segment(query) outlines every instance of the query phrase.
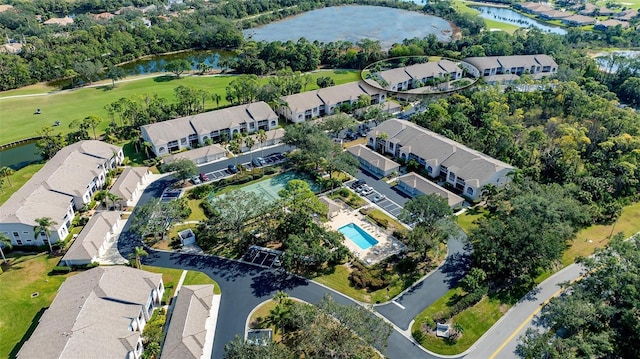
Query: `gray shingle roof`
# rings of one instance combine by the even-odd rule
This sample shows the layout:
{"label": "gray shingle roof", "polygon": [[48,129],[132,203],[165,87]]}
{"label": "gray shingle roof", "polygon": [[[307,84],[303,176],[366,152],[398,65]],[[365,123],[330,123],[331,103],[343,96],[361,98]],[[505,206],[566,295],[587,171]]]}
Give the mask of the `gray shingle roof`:
{"label": "gray shingle roof", "polygon": [[478,187],[482,186],[494,174],[504,169],[513,169],[513,166],[479,152],[436,133],[428,130],[410,122],[396,119],[390,119],[371,130],[368,136],[372,136],[384,132],[388,134],[390,142],[400,144],[403,150],[414,154],[422,158],[428,163],[434,166],[444,165],[451,170],[459,177],[464,179],[467,184],[474,184]]}
{"label": "gray shingle roof", "polygon": [[153,287],[157,288],[163,275],[121,266],[113,267],[98,267],[78,274],[69,278],[62,284],[54,301],[42,316],[36,329],[20,350],[17,357],[21,359],[37,358],[41,359],[68,358],[125,358],[137,341],[141,333],[137,331],[130,331],[129,327],[132,321],[140,312],[147,302]]}
{"label": "gray shingle roof", "polygon": [[464,202],[463,198],[430,181],[423,177],[415,173],[411,172],[397,178],[398,182],[402,183],[411,188],[416,188],[421,193],[425,195],[434,194],[438,195],[446,199],[450,207],[458,205]]}
{"label": "gray shingle roof", "polygon": [[215,131],[236,127],[243,123],[254,121],[269,120],[277,120],[277,116],[265,102],[257,102],[246,104],[175,119],[142,126],[149,136],[152,143],[156,146],[162,145],[174,140],[187,137],[194,134],[205,135]]}
{"label": "gray shingle roof", "polygon": [[399,167],[399,164],[385,157],[380,154],[373,151],[361,144],[347,148],[347,151],[353,155],[360,158],[375,167],[385,172]]}
{"label": "gray shingle roof", "polygon": [[207,319],[210,315],[210,311],[212,307],[214,285],[192,285],[190,286],[183,286],[180,290],[175,303],[160,358],[175,358],[186,359],[191,358],[198,359],[202,356],[207,330],[205,326]]}
{"label": "gray shingle roof", "polygon": [[91,261],[95,256],[99,254],[99,249],[103,244],[106,238],[107,234],[110,234],[112,229],[120,218],[119,212],[111,211],[105,212],[98,212],[89,220],[62,259],[63,263],[66,260],[84,260]]}
{"label": "gray shingle roof", "polygon": [[133,193],[139,184],[148,172],[148,167],[127,167],[120,175],[109,191],[111,193],[125,200],[132,200]]}
{"label": "gray shingle roof", "polygon": [[[103,164],[122,148],[100,141],[89,140],[75,143],[62,149],[52,158],[0,207],[0,223],[22,223],[35,226],[34,218],[50,217],[55,221],[59,221],[65,214],[68,209],[73,196],[83,194],[87,187],[98,172],[97,166]],[[58,222],[58,226],[63,224]]]}

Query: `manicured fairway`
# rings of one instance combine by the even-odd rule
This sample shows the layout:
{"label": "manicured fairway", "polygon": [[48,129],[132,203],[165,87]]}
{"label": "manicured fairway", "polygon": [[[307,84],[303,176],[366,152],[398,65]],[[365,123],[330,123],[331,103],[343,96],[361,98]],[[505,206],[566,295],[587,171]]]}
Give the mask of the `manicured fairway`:
{"label": "manicured fairway", "polygon": [[[211,93],[216,93],[221,95],[220,107],[227,105],[225,87],[233,80],[235,76],[189,76],[178,79],[162,76],[153,78],[147,78],[119,83],[112,89],[109,83],[96,87],[76,89],[57,93],[34,96],[12,98],[0,97],[0,113],[2,113],[2,131],[0,131],[0,144],[6,143],[35,136],[40,128],[47,125],[53,125],[55,121],[60,121],[61,125],[54,130],[64,133],[70,132],[68,126],[71,121],[95,114],[105,119],[98,128],[100,133],[108,126],[109,118],[104,106],[123,97],[131,99],[140,98],[145,94],[156,94],[161,97],[174,101],[174,88],[180,85],[189,86],[206,90]],[[359,71],[335,70],[337,71],[319,71],[312,74],[313,79],[322,76],[329,76],[333,78],[336,84],[357,81],[359,77]],[[37,92],[42,90],[36,86],[23,91],[15,90],[17,95],[21,95],[25,92]],[[206,110],[213,110],[216,106],[214,101],[210,100],[205,103]],[[317,87],[314,80],[307,88],[308,91]],[[34,114],[37,108],[41,109],[42,114]],[[266,77],[260,80],[266,82]]]}

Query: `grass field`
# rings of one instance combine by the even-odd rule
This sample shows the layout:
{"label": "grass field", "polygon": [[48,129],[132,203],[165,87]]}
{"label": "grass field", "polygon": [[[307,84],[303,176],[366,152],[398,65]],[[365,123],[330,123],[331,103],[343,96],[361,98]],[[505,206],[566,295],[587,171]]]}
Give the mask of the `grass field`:
{"label": "grass field", "polygon": [[[452,319],[450,324],[457,323],[461,325],[464,330],[460,337],[454,341],[448,341],[438,337],[428,334],[423,336],[420,341],[421,345],[429,350],[439,354],[450,355],[461,353],[466,350],[472,345],[508,310],[508,306],[502,304],[497,300],[486,297],[475,305],[456,315]],[[454,288],[418,315],[411,329],[412,333],[416,332],[429,317],[431,319],[439,313],[447,310],[447,303],[456,295],[462,294],[462,290],[458,288]]]}
{"label": "grass field", "polygon": [[568,249],[564,253],[562,261],[565,266],[574,262],[577,257],[582,256],[588,256],[592,254],[596,248],[602,248],[606,246],[613,235],[622,232],[626,238],[640,231],[640,202],[624,207],[621,215],[615,224],[609,225],[593,225],[578,232],[576,237]]}
{"label": "grass field", "polygon": [[214,294],[221,294],[221,291],[219,285],[207,275],[204,273],[196,271],[188,271],[186,275],[184,280],[183,285],[199,285],[214,284]]}
{"label": "grass field", "polygon": [[[109,84],[93,87],[81,88],[40,96],[13,98],[6,98],[6,93],[0,94],[0,112],[12,116],[3,116],[2,125],[3,129],[0,133],[0,144],[3,144],[37,135],[37,131],[44,126],[53,125],[55,121],[60,121],[61,125],[55,129],[64,133],[70,132],[68,126],[70,122],[94,114],[105,119],[97,129],[102,133],[109,123],[108,114],[104,106],[123,97],[131,99],[139,98],[144,94],[156,94],[173,102],[174,98],[173,90],[178,86],[183,85],[206,90],[210,93],[216,93],[221,95],[220,107],[227,105],[225,88],[236,76],[188,76],[178,79],[168,76],[161,76],[118,83],[113,90]],[[359,77],[359,71],[335,70],[337,71],[321,71],[310,74],[314,79],[321,76],[331,76],[337,84],[357,81]],[[39,86],[13,90],[12,95],[47,92],[51,89]],[[214,101],[210,100],[205,103],[206,110],[213,110],[216,106]],[[317,87],[314,80],[306,89],[311,90]],[[43,113],[38,115],[33,114],[39,108]],[[266,83],[267,77],[260,80]]]}
{"label": "grass field", "polygon": [[15,173],[9,176],[11,182],[11,186],[9,186],[9,182],[5,180],[4,187],[0,192],[0,205],[6,202],[10,197],[14,193],[21,187],[38,171],[45,165],[41,163],[40,163],[27,166],[19,170],[15,171]]}
{"label": "grass field", "polygon": [[[2,266],[5,272],[0,275],[1,298],[0,303],[0,339],[0,358],[14,357],[18,349],[17,344],[21,343],[28,331],[34,330],[37,323],[45,308],[49,306],[55,297],[58,289],[64,280],[72,274],[64,275],[55,275],[49,276],[48,274],[59,261],[60,257],[50,257],[45,253],[36,255],[18,256],[11,255],[11,267]],[[34,299],[30,296],[35,292],[40,293]]]}

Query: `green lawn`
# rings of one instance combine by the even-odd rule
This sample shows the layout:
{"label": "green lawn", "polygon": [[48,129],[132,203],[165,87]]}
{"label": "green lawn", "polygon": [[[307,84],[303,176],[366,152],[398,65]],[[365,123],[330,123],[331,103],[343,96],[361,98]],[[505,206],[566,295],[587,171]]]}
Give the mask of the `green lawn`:
{"label": "green lawn", "polygon": [[182,274],[183,270],[177,269],[157,267],[142,265],[141,269],[149,272],[158,273],[162,274],[163,278],[163,283],[165,288],[165,292],[163,296],[163,303],[168,303],[168,298],[173,297],[175,289],[177,285]]}
{"label": "green lawn", "polygon": [[475,226],[474,222],[481,217],[485,215],[488,211],[482,207],[477,206],[477,207],[468,210],[464,213],[456,217],[457,219],[457,224],[462,228],[465,233],[469,234],[470,230]]}
{"label": "green lawn", "polygon": [[[456,341],[448,341],[431,334],[427,334],[420,338],[420,344],[427,349],[436,353],[444,355],[452,355],[464,352],[472,345],[508,310],[508,306],[500,303],[498,300],[485,297],[475,305],[454,316],[451,320],[450,324],[457,323],[461,325],[464,330],[461,336]],[[447,304],[455,294],[460,295],[464,292],[458,288],[454,288],[418,315],[411,329],[413,334],[420,329],[423,323],[429,318],[433,319],[433,317],[447,310]]]}
{"label": "green lawn", "polygon": [[611,225],[593,225],[578,232],[575,238],[568,249],[564,253],[562,261],[565,266],[574,262],[577,257],[582,256],[588,256],[592,254],[596,248],[602,248],[606,246],[611,238],[610,236],[622,232],[626,238],[640,231],[640,202],[624,207],[620,216],[616,223]]}
{"label": "green lawn", "polygon": [[15,171],[15,173],[9,176],[11,183],[11,187],[5,177],[4,187],[0,192],[0,205],[6,202],[10,197],[14,193],[28,181],[37,171],[41,169],[45,165],[42,163],[35,164],[29,165],[19,170]]}
{"label": "green lawn", "polygon": [[[44,310],[50,305],[63,281],[73,274],[48,276],[51,269],[59,262],[60,257],[49,258],[46,252],[38,255],[18,256],[11,255],[11,267],[2,266],[5,272],[0,275],[0,288],[1,293],[0,308],[0,358],[14,357],[18,349],[16,345],[22,342],[27,332],[32,332]],[[31,299],[31,293],[40,293],[37,297]]]}
{"label": "green lawn", "polygon": [[200,208],[200,203],[204,200],[199,200],[189,199],[188,201],[188,205],[191,210],[191,214],[190,215],[187,219],[189,221],[205,221],[207,218],[204,213],[204,212],[201,206]]}
{"label": "green lawn", "polygon": [[[89,88],[82,88],[41,96],[18,98],[1,98],[9,93],[14,95],[49,90],[38,88],[32,88],[16,90],[0,94],[0,113],[12,113],[3,118],[3,129],[0,133],[0,144],[8,143],[14,141],[35,136],[40,128],[47,125],[51,125],[58,120],[62,123],[56,130],[66,133],[71,130],[67,127],[71,121],[95,114],[105,119],[98,128],[102,133],[109,123],[108,114],[104,106],[123,97],[132,99],[141,98],[143,94],[156,94],[173,102],[173,89],[180,85],[190,86],[221,95],[220,106],[227,105],[225,87],[236,77],[224,75],[222,76],[188,76],[178,79],[164,76],[152,78],[146,78],[117,84],[115,90],[108,84],[101,86]],[[337,84],[355,81],[359,79],[359,71],[335,70],[337,71],[321,71],[311,74],[314,79],[321,76],[331,76]],[[214,101],[210,100],[205,103],[206,110],[213,110],[216,106]],[[317,87],[314,80],[306,90],[311,90]],[[42,114],[38,115],[33,114],[37,108],[41,108]],[[262,78],[261,82],[266,82],[268,78]]]}
{"label": "green lawn", "polygon": [[221,293],[219,285],[206,274],[198,271],[188,271],[184,281],[182,285],[197,285],[214,284],[214,294],[219,294]]}
{"label": "green lawn", "polygon": [[[383,289],[371,292],[353,287],[349,280],[349,269],[343,265],[335,266],[334,272],[330,274],[324,275],[314,278],[314,280],[346,295],[358,301],[368,303],[385,302],[389,300],[400,293],[405,287],[402,282],[398,280],[389,286],[389,292],[385,289]],[[393,277],[398,277],[394,273]]]}

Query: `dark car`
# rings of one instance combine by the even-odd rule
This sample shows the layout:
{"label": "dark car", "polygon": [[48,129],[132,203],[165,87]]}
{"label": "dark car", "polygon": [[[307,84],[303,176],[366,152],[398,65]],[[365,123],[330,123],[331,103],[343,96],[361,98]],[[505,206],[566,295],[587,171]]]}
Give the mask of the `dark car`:
{"label": "dark car", "polygon": [[239,171],[236,165],[231,164],[231,165],[228,166],[228,171],[233,174],[238,173],[236,172],[240,172]]}
{"label": "dark car", "polygon": [[252,160],[252,163],[254,167],[258,167],[262,166],[266,164],[266,161],[261,157],[257,157]]}
{"label": "dark car", "polygon": [[209,181],[209,179],[208,175],[204,173],[200,173],[199,177],[202,182],[204,182]]}
{"label": "dark car", "polygon": [[351,185],[352,188],[355,189],[362,186],[362,185],[366,184],[366,182],[362,180],[358,180],[354,182]]}

